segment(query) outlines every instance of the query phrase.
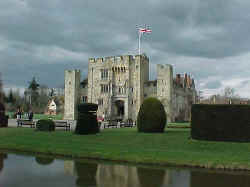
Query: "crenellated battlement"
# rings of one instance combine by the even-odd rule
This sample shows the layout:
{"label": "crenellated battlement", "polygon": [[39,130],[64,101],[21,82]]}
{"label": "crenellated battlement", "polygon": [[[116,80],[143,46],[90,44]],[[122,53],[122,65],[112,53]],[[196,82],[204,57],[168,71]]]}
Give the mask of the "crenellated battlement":
{"label": "crenellated battlement", "polygon": [[65,70],[65,73],[78,73],[82,72],[78,69],[74,69],[76,70]]}
{"label": "crenellated battlement", "polygon": [[140,57],[141,56],[141,58],[149,59],[148,58],[148,57],[144,55],[141,55],[140,56],[138,55],[132,56],[134,55],[124,55],[120,56],[112,56],[100,58],[89,58],[89,63],[105,63],[109,62],[113,63],[122,62],[120,63],[128,62],[135,59]]}

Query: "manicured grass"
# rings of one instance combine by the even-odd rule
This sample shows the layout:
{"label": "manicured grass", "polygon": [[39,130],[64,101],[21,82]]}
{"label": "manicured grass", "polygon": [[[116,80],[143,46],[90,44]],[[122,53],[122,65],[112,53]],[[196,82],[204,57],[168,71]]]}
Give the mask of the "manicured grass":
{"label": "manicured grass", "polygon": [[136,128],[105,129],[97,135],[76,135],[72,132],[68,132],[57,130],[54,132],[39,132],[29,128],[0,128],[0,135],[1,139],[0,144],[0,149],[20,151],[26,151],[75,157],[79,157],[105,159],[111,160],[126,161],[137,163],[145,163],[200,167],[212,168],[243,169],[250,169],[250,143],[215,142],[203,141],[199,141],[190,139],[190,129],[184,128],[167,128],[166,132],[162,134],[156,134],[137,133]]}
{"label": "manicured grass", "polygon": [[172,128],[190,128],[191,127],[189,122],[184,122],[182,123],[167,123],[167,127]]}

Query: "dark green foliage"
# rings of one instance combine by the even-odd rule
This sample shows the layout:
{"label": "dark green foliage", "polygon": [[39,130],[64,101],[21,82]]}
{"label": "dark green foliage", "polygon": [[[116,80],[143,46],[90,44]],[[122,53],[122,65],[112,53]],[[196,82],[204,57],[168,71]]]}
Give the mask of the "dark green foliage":
{"label": "dark green foliage", "polygon": [[30,83],[28,88],[32,90],[33,91],[37,91],[40,85],[37,83],[35,77],[33,77],[32,81]]}
{"label": "dark green foliage", "polygon": [[97,186],[96,183],[96,176],[95,178],[97,171],[97,164],[93,163],[84,163],[77,161],[75,163],[75,169],[77,177],[76,181],[76,185],[79,187],[92,186]]}
{"label": "dark green foliage", "polygon": [[165,174],[166,176],[166,171],[163,169],[156,169],[148,168],[138,167],[137,171],[138,173],[139,180],[141,184],[141,186],[153,186],[157,187],[164,186],[163,182],[164,180]]}
{"label": "dark green foliage", "polygon": [[89,113],[82,113],[78,114],[78,118],[76,127],[75,132],[77,134],[95,134],[99,132],[99,128],[97,120],[97,116],[95,114]]}
{"label": "dark green foliage", "polygon": [[82,103],[78,105],[78,112],[80,113],[84,113],[94,111],[94,112],[97,111],[98,107],[98,105],[93,103]]}
{"label": "dark green foliage", "polygon": [[41,156],[35,158],[35,159],[38,164],[43,165],[49,165],[53,163],[54,159],[55,158],[45,157],[39,157]]}
{"label": "dark green foliage", "polygon": [[164,132],[164,130],[166,123],[166,114],[164,108],[164,107],[160,101],[158,99],[154,98],[146,98],[140,108],[137,119],[137,127],[139,132]]}
{"label": "dark green foliage", "polygon": [[246,173],[242,173],[240,174],[236,172],[228,172],[212,171],[214,172],[208,171],[202,171],[204,172],[198,171],[192,171],[190,180],[191,182],[190,186],[193,187],[220,187],[224,186],[229,187],[238,187],[236,186],[243,187],[249,187],[250,181],[249,175]]}
{"label": "dark green foliage", "polygon": [[192,115],[191,120],[191,135],[193,139],[205,140],[222,141],[227,141],[246,142],[250,141],[250,116],[249,118],[250,110],[250,105],[205,105],[197,104],[192,106],[192,112],[191,110]]}
{"label": "dark green foliage", "polygon": [[3,103],[0,103],[0,127],[8,127],[8,120],[9,116],[5,115],[5,108]]}
{"label": "dark green foliage", "polygon": [[76,134],[95,134],[99,132],[99,126],[97,120],[96,112],[98,108],[98,105],[91,103],[84,103],[78,105],[78,118],[75,131]]}
{"label": "dark green foliage", "polygon": [[38,121],[36,125],[36,129],[40,131],[54,131],[55,129],[55,125],[53,121],[49,119],[42,119]]}

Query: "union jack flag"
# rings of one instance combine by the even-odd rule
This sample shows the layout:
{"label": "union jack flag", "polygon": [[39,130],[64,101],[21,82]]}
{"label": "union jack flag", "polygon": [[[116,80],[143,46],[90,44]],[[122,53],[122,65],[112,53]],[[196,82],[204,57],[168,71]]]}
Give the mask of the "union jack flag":
{"label": "union jack flag", "polygon": [[144,28],[140,28],[139,31],[141,33],[151,33],[152,31],[152,30]]}

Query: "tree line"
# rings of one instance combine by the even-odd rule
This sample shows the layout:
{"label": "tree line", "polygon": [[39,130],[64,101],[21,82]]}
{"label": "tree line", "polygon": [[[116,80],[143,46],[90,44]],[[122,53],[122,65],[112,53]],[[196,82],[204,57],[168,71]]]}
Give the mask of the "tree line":
{"label": "tree line", "polygon": [[[3,91],[1,91],[3,100],[5,102],[6,110],[10,112],[15,112],[20,108],[23,112],[27,112],[31,110],[36,113],[44,113],[47,108],[47,107],[49,100],[53,99],[55,102],[57,106],[57,112],[61,113],[62,111],[63,113],[64,100],[64,96],[56,96],[53,89],[49,89],[46,85],[40,85],[37,81],[35,77],[33,77],[31,81],[29,83],[23,94],[20,94],[20,90],[18,89],[14,90],[10,89],[8,93],[5,94]],[[0,93],[0,97],[1,99],[1,95]]]}

